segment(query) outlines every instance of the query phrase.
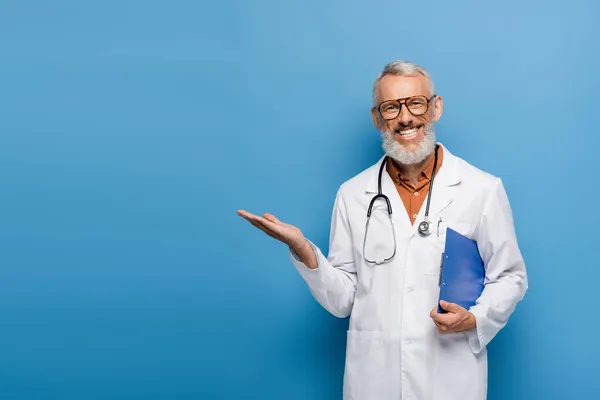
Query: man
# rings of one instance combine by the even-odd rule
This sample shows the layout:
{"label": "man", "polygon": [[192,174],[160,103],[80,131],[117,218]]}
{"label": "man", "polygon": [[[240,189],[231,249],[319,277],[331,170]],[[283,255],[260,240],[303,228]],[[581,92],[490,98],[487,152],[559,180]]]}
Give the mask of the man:
{"label": "man", "polygon": [[[436,93],[432,79],[421,66],[403,61],[396,61],[386,66],[374,83],[372,117],[383,138],[383,149],[388,156],[343,184],[337,193],[331,224],[329,253],[328,258],[294,226],[285,223],[268,213],[261,217],[242,210],[237,212],[258,228],[289,246],[292,261],[318,302],[336,317],[350,316],[344,377],[344,398],[356,400],[484,400],[487,395],[487,345],[504,326],[528,287],[526,269],[517,243],[510,206],[501,180],[472,166],[435,141],[434,124],[442,116],[443,100]],[[445,313],[438,312],[440,263],[448,227],[476,241],[485,269],[485,286],[475,305],[468,310],[454,303],[439,302]],[[368,224],[367,214],[371,200],[381,191],[389,200],[392,212],[390,218],[386,199],[379,197],[374,201]],[[419,232],[422,221],[430,221],[429,228]]]}

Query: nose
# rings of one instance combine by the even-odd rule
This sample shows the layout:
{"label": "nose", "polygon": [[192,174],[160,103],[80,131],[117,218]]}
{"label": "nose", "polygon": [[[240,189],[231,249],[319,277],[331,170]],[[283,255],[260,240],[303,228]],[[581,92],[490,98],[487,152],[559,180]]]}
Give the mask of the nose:
{"label": "nose", "polygon": [[397,118],[399,123],[404,126],[410,126],[413,121],[413,117],[406,105],[407,104],[403,104],[402,103],[400,112]]}

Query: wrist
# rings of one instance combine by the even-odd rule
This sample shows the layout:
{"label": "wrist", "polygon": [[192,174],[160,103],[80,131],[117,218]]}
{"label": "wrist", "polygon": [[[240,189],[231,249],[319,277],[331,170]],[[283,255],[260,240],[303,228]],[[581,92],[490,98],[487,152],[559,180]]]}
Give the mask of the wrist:
{"label": "wrist", "polygon": [[318,261],[315,253],[310,243],[305,239],[303,239],[302,242],[294,246],[290,246],[290,248],[300,259],[309,269],[316,269],[318,266]]}
{"label": "wrist", "polygon": [[307,248],[310,248],[310,245],[308,241],[304,238],[302,240],[297,243],[289,245],[290,249],[298,255],[301,255],[301,253],[305,253]]}
{"label": "wrist", "polygon": [[469,327],[472,329],[476,328],[477,325],[476,318],[473,313],[469,312],[469,320],[468,318]]}

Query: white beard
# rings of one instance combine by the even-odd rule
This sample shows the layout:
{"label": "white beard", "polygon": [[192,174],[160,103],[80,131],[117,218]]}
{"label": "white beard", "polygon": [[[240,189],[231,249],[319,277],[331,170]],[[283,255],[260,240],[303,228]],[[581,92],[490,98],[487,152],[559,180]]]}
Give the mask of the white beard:
{"label": "white beard", "polygon": [[381,131],[382,139],[382,146],[385,153],[390,157],[399,163],[405,165],[410,165],[419,163],[423,161],[434,151],[436,144],[436,138],[434,128],[434,124],[432,123],[426,123],[423,127],[424,135],[417,147],[415,151],[409,151],[395,139],[394,132]]}

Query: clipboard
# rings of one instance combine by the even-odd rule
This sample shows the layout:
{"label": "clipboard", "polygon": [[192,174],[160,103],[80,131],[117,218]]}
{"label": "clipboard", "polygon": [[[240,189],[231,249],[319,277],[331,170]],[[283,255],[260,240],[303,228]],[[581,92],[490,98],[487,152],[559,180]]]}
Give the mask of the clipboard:
{"label": "clipboard", "polygon": [[[485,266],[478,249],[476,241],[465,236],[450,228],[447,228],[444,252],[442,253],[441,268],[439,280],[439,289],[440,287],[439,299],[452,303],[458,304],[468,310],[475,305],[483,290],[485,277]],[[447,311],[442,309],[438,300],[438,313],[447,313]]]}

